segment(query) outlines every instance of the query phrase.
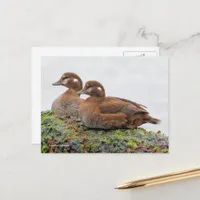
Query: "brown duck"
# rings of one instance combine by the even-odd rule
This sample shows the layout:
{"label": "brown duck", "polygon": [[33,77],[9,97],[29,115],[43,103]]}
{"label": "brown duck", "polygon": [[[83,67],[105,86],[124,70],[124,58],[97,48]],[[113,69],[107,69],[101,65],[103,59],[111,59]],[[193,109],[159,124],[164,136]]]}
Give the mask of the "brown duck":
{"label": "brown duck", "polygon": [[161,121],[152,117],[149,114],[145,109],[145,106],[136,103],[128,100],[116,97],[106,97],[104,88],[99,82],[95,81],[88,81],[82,90],[77,93],[80,94],[86,94],[91,96],[82,102],[79,108],[79,114],[80,118],[84,125],[90,128],[105,129],[129,128],[136,128],[142,124],[147,123],[157,124]]}
{"label": "brown duck", "polygon": [[59,118],[67,118],[69,117],[76,120],[77,118],[78,120],[78,110],[80,103],[83,100],[79,98],[81,97],[76,93],[80,90],[81,90],[83,85],[82,82],[81,78],[76,74],[71,72],[66,72],[68,73],[64,73],[58,81],[52,84],[54,86],[60,86],[58,85],[64,86],[68,88],[68,90],[62,94],[54,101],[52,105],[52,109]]}

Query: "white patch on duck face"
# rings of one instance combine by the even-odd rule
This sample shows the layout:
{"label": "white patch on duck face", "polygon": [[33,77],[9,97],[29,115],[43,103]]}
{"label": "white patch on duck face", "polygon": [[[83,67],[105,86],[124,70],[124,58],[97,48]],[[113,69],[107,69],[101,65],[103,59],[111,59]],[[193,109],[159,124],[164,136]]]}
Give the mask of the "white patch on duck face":
{"label": "white patch on duck face", "polygon": [[79,80],[75,78],[73,80],[74,84],[75,83],[79,82]]}
{"label": "white patch on duck face", "polygon": [[91,93],[92,91],[92,87],[89,87],[86,91],[88,92],[86,93]]}
{"label": "white patch on duck face", "polygon": [[62,80],[62,84],[66,85],[67,84],[69,79],[68,78],[64,78],[66,79]]}
{"label": "white patch on duck face", "polygon": [[98,90],[101,91],[102,91],[102,88],[101,87],[97,87]]}

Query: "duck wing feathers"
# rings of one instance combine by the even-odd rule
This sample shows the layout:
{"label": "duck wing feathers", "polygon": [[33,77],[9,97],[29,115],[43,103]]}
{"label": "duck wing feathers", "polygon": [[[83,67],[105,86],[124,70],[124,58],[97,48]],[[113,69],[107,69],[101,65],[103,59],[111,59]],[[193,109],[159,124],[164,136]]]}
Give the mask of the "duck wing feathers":
{"label": "duck wing feathers", "polygon": [[123,101],[128,102],[134,105],[138,108],[143,109],[143,108],[147,108],[147,107],[141,104],[139,104],[135,102],[122,98],[116,97],[113,98],[119,99]]}
{"label": "duck wing feathers", "polygon": [[144,114],[148,114],[148,112],[143,108],[136,103],[134,103],[128,100],[119,98],[111,97],[106,97],[103,102],[99,105],[99,109],[100,113],[105,114],[115,114],[122,113],[128,115],[132,115],[141,113]]}

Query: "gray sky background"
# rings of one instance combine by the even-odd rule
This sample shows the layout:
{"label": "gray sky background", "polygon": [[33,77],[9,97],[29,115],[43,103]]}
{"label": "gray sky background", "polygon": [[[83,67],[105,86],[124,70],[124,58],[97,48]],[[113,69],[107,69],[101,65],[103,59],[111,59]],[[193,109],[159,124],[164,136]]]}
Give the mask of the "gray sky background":
{"label": "gray sky background", "polygon": [[[76,73],[80,76],[84,83],[89,80],[96,80],[103,84],[105,88],[107,96],[111,96],[122,97],[145,105],[150,114],[154,117],[161,119],[162,123],[158,125],[147,124],[142,126],[144,128],[155,131],[161,130],[166,135],[168,135],[168,63],[168,59],[163,57],[42,57],[42,90],[41,88],[42,95],[41,110],[46,110],[51,108],[52,101],[67,89],[61,86],[52,86],[52,83],[58,80],[64,72],[72,72]],[[88,98],[84,94],[81,98]]]}

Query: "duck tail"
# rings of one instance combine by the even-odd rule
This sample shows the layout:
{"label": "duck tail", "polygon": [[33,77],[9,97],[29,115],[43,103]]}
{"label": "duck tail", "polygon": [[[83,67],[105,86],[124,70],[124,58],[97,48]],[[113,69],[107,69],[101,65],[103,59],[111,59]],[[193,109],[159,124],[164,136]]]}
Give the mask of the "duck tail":
{"label": "duck tail", "polygon": [[149,123],[156,124],[160,124],[161,122],[161,120],[159,119],[155,119],[157,118],[150,117],[149,122]]}

